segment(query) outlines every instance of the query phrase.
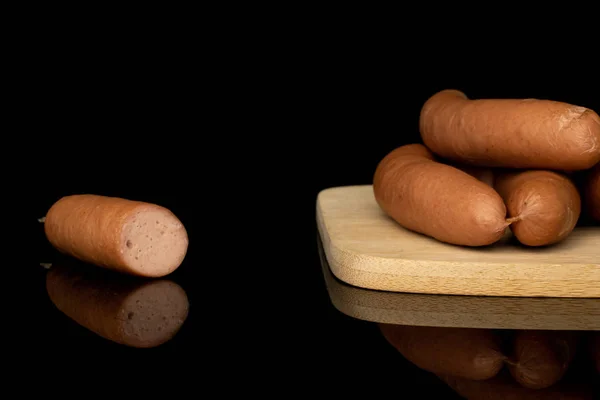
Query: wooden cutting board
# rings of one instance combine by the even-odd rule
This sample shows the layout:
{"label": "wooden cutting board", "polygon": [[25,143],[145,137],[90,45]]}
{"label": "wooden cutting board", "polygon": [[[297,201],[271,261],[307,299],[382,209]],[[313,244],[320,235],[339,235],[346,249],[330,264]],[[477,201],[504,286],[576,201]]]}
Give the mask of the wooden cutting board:
{"label": "wooden cutting board", "polygon": [[490,296],[464,296],[389,292],[359,288],[345,283],[334,277],[325,257],[321,240],[318,240],[319,253],[326,287],[333,306],[339,311],[353,318],[371,322],[415,326],[475,328],[482,329],[515,329],[600,331],[600,298],[545,298]]}
{"label": "wooden cutting board", "polygon": [[517,243],[508,230],[504,238],[496,244],[482,248],[469,248],[442,243],[429,237],[406,230],[383,213],[375,201],[371,185],[327,188],[318,194],[316,208],[318,230],[323,243],[324,253],[334,275],[343,282],[362,288],[399,292],[438,294],[531,297],[581,297],[600,298],[600,227],[577,227],[567,239],[556,245],[543,248],[527,248]]}

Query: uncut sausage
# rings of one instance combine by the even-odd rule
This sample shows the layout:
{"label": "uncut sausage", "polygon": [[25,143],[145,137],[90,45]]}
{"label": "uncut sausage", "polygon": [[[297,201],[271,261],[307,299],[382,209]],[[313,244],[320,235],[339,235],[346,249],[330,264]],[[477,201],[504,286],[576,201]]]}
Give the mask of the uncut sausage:
{"label": "uncut sausage", "polygon": [[170,340],[178,333],[188,314],[189,304],[185,291],[176,283],[168,280],[150,280],[124,275],[115,275],[110,272],[84,265],[61,264],[53,266],[46,274],[46,287],[49,298],[58,310],[83,327],[108,340],[131,347],[144,348],[156,347]]}
{"label": "uncut sausage", "polygon": [[560,242],[570,234],[578,222],[581,212],[581,200],[579,192],[574,183],[566,176],[552,171],[536,170],[509,172],[496,175],[495,188],[505,202],[512,223],[510,227],[516,238],[523,244],[529,246],[543,246]]}
{"label": "uncut sausage", "polygon": [[502,369],[505,358],[501,351],[500,338],[491,330],[484,329],[408,326],[380,324],[380,329],[386,340],[402,354],[406,359],[422,369],[437,374],[446,374],[474,380],[484,380],[493,377]]}
{"label": "uncut sausage", "polygon": [[394,149],[381,160],[376,169],[373,181],[374,196],[378,204],[385,213],[405,228],[434,238],[440,241],[464,246],[482,246],[492,244],[501,238],[509,224],[506,218],[506,208],[501,198],[493,188],[457,168],[435,161],[433,154],[421,144],[411,144]]}
{"label": "uncut sausage", "polygon": [[51,206],[45,218],[45,234],[50,243],[61,252],[86,262],[127,274],[149,277],[159,277],[167,275],[179,267],[187,253],[188,243],[187,231],[181,221],[169,210],[159,205],[113,197],[86,194],[66,196],[60,199]]}
{"label": "uncut sausage", "polygon": [[595,220],[600,221],[600,163],[589,173],[585,187],[585,194],[586,204],[590,214]]}
{"label": "uncut sausage", "polygon": [[493,187],[494,183],[494,171],[489,168],[485,168],[459,163],[449,164],[463,171],[481,181],[492,187]]}
{"label": "uncut sausage", "polygon": [[501,373],[491,379],[483,381],[476,381],[458,377],[446,376],[437,376],[458,394],[462,397],[468,400],[594,400],[593,388],[588,384],[583,383],[567,384],[561,384],[545,389],[531,389],[522,387],[511,378],[509,374]]}
{"label": "uncut sausage", "polygon": [[507,361],[509,371],[516,381],[525,387],[533,389],[542,389],[552,386],[562,379],[575,355],[579,337],[578,332],[560,331],[546,331],[524,330],[516,333],[511,359]]}
{"label": "uncut sausage", "polygon": [[435,153],[446,158],[481,166],[529,169],[583,170],[590,168],[600,161],[600,117],[593,110],[557,101],[530,99],[468,99],[465,94],[457,90],[442,90],[429,98],[424,104],[421,110],[419,123],[421,136],[425,145]]}

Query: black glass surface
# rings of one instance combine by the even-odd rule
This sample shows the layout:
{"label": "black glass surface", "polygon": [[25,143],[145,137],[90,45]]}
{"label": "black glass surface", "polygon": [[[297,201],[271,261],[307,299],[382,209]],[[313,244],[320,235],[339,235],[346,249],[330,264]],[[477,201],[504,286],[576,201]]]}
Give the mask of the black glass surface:
{"label": "black glass surface", "polygon": [[[376,325],[391,347],[399,351],[398,358],[413,363],[415,368],[421,375],[418,379],[439,379],[432,386],[445,382],[456,394],[444,393],[449,398],[573,398],[592,399],[599,395],[598,377],[600,342],[600,299],[546,298],[429,295],[378,291],[356,287],[339,280],[330,268],[319,236],[317,240],[323,273],[330,299],[338,311],[348,316]],[[492,358],[497,356],[499,361],[487,372],[485,362],[469,364],[477,356],[486,357],[485,352],[492,349]],[[482,367],[481,375],[475,369],[470,369],[474,364]]]}
{"label": "black glass surface", "polygon": [[[448,69],[454,58],[432,56],[427,62],[417,53],[405,57],[403,44],[375,45],[378,39],[360,44],[354,41],[304,53],[289,63],[247,74],[248,62],[238,60],[224,67],[213,57],[214,74],[202,75],[202,67],[181,61],[167,67],[134,59],[127,61],[128,72],[56,67],[56,73],[42,76],[32,90],[37,103],[29,117],[38,121],[41,138],[31,145],[34,156],[25,218],[28,250],[17,295],[6,306],[20,315],[5,324],[20,340],[6,342],[7,351],[17,354],[10,366],[19,377],[35,376],[29,384],[55,394],[67,393],[85,396],[97,391],[122,392],[178,397],[185,395],[213,398],[258,394],[283,399],[300,392],[304,397],[362,395],[372,398],[391,394],[396,398],[459,398],[446,382],[402,356],[380,331],[380,321],[367,319],[331,293],[349,293],[370,309],[383,302],[401,302],[330,279],[315,243],[315,203],[318,192],[328,187],[371,183],[376,163],[394,147],[419,141],[418,114],[425,100],[439,89],[456,88],[475,98],[495,97],[550,98],[600,110],[594,80],[556,71],[550,80],[539,68],[527,67],[515,58],[511,68],[483,72],[481,59],[464,70]],[[61,195],[92,193],[157,203],[170,209],[183,221],[191,241],[185,260],[175,272],[159,280],[125,277],[61,255],[48,242],[38,220]],[[581,334],[577,355],[564,379],[588,387],[587,397],[596,378],[585,344],[591,333],[595,315],[600,319],[596,301],[570,304],[571,319],[556,322],[564,330],[572,322]],[[486,313],[499,307],[483,299],[467,303],[471,319],[481,310],[478,328],[499,332],[510,354],[510,339],[519,328]],[[570,300],[554,300],[545,305],[507,301],[522,320],[537,318],[527,307],[543,311],[544,330],[553,331],[551,307]],[[400,293],[409,304],[458,305],[460,300],[441,297],[421,304],[418,297]],[[72,280],[56,296],[69,299],[64,306],[48,292],[48,280]],[[388,322],[401,326],[402,309],[387,311]],[[410,311],[415,315],[427,311],[422,308]]]}

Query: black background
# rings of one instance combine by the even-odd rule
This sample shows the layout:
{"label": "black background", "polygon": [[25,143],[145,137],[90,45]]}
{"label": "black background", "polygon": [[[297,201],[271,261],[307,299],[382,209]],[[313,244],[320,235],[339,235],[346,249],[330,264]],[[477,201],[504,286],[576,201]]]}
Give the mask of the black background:
{"label": "black background", "polygon": [[[534,46],[517,54],[510,43],[500,43],[484,56],[479,45],[449,40],[432,48],[428,40],[373,23],[374,29],[313,32],[309,25],[278,38],[280,30],[235,34],[230,38],[202,36],[196,41],[160,40],[161,34],[123,41],[92,36],[67,42],[40,37],[37,46],[44,68],[28,67],[29,78],[21,96],[31,112],[22,124],[39,135],[31,141],[33,206],[27,208],[27,232],[34,232],[35,253],[26,272],[27,323],[19,335],[28,339],[21,368],[30,368],[24,360],[37,360],[35,368],[54,378],[66,375],[97,385],[97,376],[112,376],[105,386],[130,383],[144,373],[177,388],[208,385],[230,376],[230,383],[218,386],[221,391],[271,391],[276,381],[300,391],[315,392],[319,382],[334,390],[404,391],[418,384],[422,394],[450,394],[443,386],[402,359],[383,341],[374,325],[343,316],[330,304],[321,274],[316,242],[315,201],[319,191],[328,187],[370,183],[377,162],[395,146],[419,141],[418,118],[423,101],[440,89],[461,89],[471,98],[535,97],[563,101],[600,110],[596,80],[572,65],[568,72],[550,61],[556,58]],[[191,315],[176,339],[160,348],[144,351],[119,347],[83,330],[53,309],[44,291],[44,272],[36,263],[53,261],[59,256],[49,245],[37,220],[62,195],[87,192],[155,202],[170,208],[187,226],[191,244],[184,265],[172,276],[190,296]],[[61,360],[66,367],[56,368],[53,360]]]}

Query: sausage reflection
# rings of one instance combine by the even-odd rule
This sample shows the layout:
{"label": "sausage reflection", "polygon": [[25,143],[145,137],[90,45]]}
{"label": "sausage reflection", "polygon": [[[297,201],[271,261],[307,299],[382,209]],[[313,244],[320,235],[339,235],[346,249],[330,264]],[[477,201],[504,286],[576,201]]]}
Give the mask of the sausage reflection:
{"label": "sausage reflection", "polygon": [[511,378],[510,374],[503,371],[498,375],[491,379],[483,381],[478,381],[448,376],[439,376],[443,381],[458,394],[462,397],[469,400],[505,400],[509,399],[520,400],[593,400],[595,397],[590,384],[580,383],[563,382],[551,387],[537,390],[523,387]]}
{"label": "sausage reflection", "polygon": [[406,359],[416,366],[437,376],[463,398],[470,400],[515,399],[598,399],[598,388],[592,385],[598,382],[598,376],[588,357],[593,351],[577,351],[586,349],[585,342],[589,339],[593,350],[598,344],[599,332],[570,331],[504,330],[466,328],[445,328],[397,325],[379,323],[379,328],[385,339]]}
{"label": "sausage reflection", "polygon": [[553,385],[561,380],[574,359],[580,339],[579,332],[561,331],[522,330],[515,333],[513,344],[513,355],[507,366],[514,379],[524,387],[535,389],[543,389]]}
{"label": "sausage reflection", "polygon": [[379,324],[380,330],[387,341],[393,346],[408,360],[420,368],[436,374],[447,374],[473,380],[483,380],[491,378],[498,374],[503,365],[506,358],[502,353],[500,339],[491,330],[463,328],[444,328]]}
{"label": "sausage reflection", "polygon": [[131,347],[144,348],[156,347],[172,339],[178,332],[188,316],[189,302],[185,291],[176,283],[167,279],[152,280],[123,276],[86,265],[64,264],[54,264],[46,274],[46,287],[49,298],[58,310],[85,328],[108,340]]}

